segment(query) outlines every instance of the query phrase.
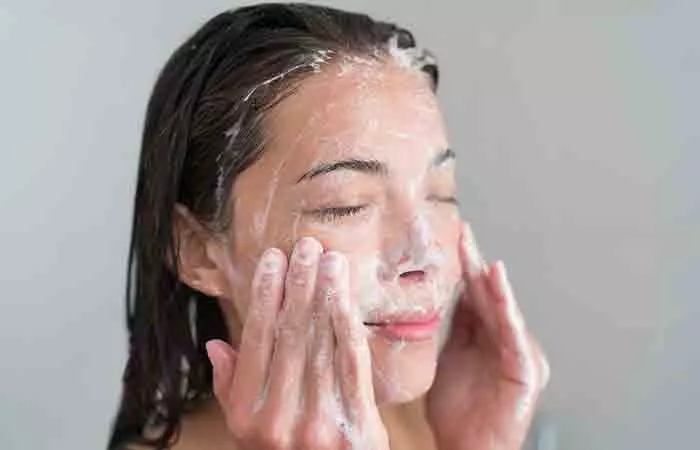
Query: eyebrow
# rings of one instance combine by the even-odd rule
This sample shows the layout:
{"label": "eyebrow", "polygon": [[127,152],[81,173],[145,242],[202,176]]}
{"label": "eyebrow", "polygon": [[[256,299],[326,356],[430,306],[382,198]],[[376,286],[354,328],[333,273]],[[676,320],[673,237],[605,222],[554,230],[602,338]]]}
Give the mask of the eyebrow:
{"label": "eyebrow", "polygon": [[446,148],[438,153],[433,159],[431,163],[431,167],[436,167],[441,165],[445,162],[452,159],[452,160],[456,159],[456,153],[450,148]]}
{"label": "eyebrow", "polygon": [[[321,163],[304,173],[297,181],[297,183],[339,170],[349,170],[373,175],[384,176],[388,176],[389,170],[386,164],[377,160],[352,159],[338,161]],[[431,161],[430,167],[435,167],[439,166],[448,160],[457,158],[455,153],[452,149],[447,148],[435,155]]]}
{"label": "eyebrow", "polygon": [[348,159],[339,161],[327,163],[321,163],[305,173],[297,181],[297,183],[305,180],[309,180],[321,175],[340,170],[350,170],[375,175],[386,176],[388,173],[388,168],[385,163],[375,160]]}

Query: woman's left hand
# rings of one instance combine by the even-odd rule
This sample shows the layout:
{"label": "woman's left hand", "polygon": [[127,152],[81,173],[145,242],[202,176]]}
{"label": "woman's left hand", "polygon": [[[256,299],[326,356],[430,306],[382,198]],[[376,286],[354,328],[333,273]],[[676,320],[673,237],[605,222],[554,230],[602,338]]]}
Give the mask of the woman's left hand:
{"label": "woman's left hand", "polygon": [[427,401],[428,418],[440,449],[516,450],[521,448],[528,430],[539,394],[549,379],[549,369],[544,354],[529,334],[507,278],[503,263],[486,264],[479,252],[469,226],[464,223],[460,243],[460,256],[465,286],[454,316],[451,333],[438,361],[436,379],[428,394]]}

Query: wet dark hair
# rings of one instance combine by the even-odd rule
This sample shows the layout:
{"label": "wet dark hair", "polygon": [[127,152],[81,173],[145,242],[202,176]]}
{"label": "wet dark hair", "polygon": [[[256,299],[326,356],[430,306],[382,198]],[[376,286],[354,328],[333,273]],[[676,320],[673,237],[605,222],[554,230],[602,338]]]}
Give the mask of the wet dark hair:
{"label": "wet dark hair", "polygon": [[[134,443],[164,450],[177,438],[182,416],[211,396],[211,367],[205,353],[205,343],[212,338],[228,340],[228,333],[217,301],[179,281],[177,270],[177,243],[172,230],[175,204],[184,204],[200,223],[213,232],[225,231],[231,219],[231,188],[237,176],[261,157],[265,140],[263,122],[268,111],[282,99],[292,94],[298,83],[338,56],[387,57],[392,39],[397,47],[410,49],[417,66],[428,74],[435,90],[439,71],[428,51],[418,51],[411,32],[390,23],[375,21],[368,16],[320,6],[294,3],[249,6],[219,14],[206,23],[174,52],[160,73],[147,107],[136,190],[126,292],[127,325],[129,334],[129,355],[123,378],[123,392],[108,449]],[[145,428],[157,430],[157,435],[144,437]]]}

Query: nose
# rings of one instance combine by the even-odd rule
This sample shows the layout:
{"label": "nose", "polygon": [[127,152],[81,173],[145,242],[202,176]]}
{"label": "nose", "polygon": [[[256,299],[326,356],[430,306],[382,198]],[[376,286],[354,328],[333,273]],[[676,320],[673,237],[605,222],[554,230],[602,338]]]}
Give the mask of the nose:
{"label": "nose", "polygon": [[401,208],[397,204],[387,216],[385,224],[385,234],[383,248],[387,265],[387,277],[393,280],[398,278],[402,282],[409,282],[422,281],[426,278],[429,264],[429,254],[434,247],[436,242],[429,219],[426,214],[413,201],[413,205],[407,205]]}

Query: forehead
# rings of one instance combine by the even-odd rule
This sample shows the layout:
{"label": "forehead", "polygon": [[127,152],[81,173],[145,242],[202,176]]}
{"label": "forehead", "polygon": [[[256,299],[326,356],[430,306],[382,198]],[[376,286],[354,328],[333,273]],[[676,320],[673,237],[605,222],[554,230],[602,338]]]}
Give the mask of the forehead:
{"label": "forehead", "polygon": [[267,140],[265,160],[281,163],[291,169],[296,166],[307,167],[315,161],[346,157],[379,159],[388,162],[402,155],[408,155],[421,161],[431,157],[437,149],[448,147],[443,123],[437,101],[426,75],[416,69],[403,67],[395,63],[354,59],[324,66],[323,71],[304,80],[294,94],[286,98],[273,109],[266,122]]}

